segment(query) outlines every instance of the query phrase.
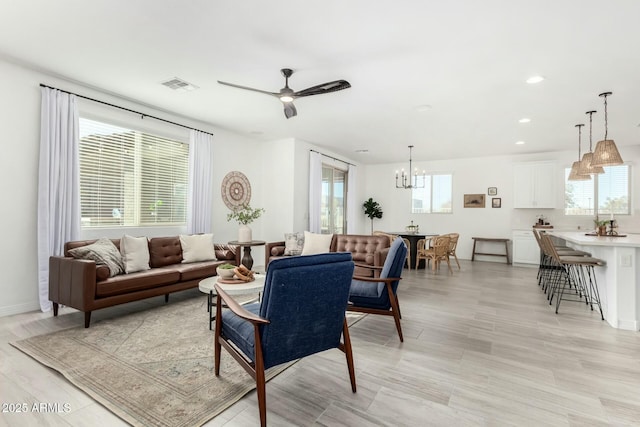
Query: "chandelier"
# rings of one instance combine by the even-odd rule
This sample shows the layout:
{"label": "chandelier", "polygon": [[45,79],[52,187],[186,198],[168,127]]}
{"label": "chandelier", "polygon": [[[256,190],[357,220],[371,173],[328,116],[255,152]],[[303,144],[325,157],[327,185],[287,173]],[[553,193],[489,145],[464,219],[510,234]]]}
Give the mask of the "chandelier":
{"label": "chandelier", "polygon": [[[417,167],[414,171],[412,168],[412,156],[411,156],[413,145],[409,145],[410,154],[409,163],[409,167],[408,174],[403,168],[399,173],[396,169],[395,176],[396,184],[396,188],[408,189],[419,188],[424,188],[425,186],[426,175],[423,169],[421,182],[422,183],[418,184],[418,176],[419,178]],[[399,183],[399,178],[400,180],[400,186]]]}

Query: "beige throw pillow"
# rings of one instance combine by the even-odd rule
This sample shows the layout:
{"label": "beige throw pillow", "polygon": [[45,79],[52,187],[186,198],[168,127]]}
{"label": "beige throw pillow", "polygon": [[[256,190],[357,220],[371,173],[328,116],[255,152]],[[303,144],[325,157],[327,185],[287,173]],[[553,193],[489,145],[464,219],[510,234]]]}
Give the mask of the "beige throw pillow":
{"label": "beige throw pillow", "polygon": [[302,255],[310,255],[314,254],[327,253],[330,251],[330,247],[333,236],[333,234],[318,234],[305,231],[304,234],[304,244],[302,252]]}
{"label": "beige throw pillow", "polygon": [[130,273],[139,271],[150,270],[149,263],[150,258],[148,246],[148,241],[146,237],[136,237],[125,235],[121,238],[120,245],[120,250],[123,260],[125,273]]}
{"label": "beige throw pillow", "polygon": [[213,239],[213,234],[199,234],[197,235],[180,235],[180,241],[182,248],[182,255],[183,259],[182,263],[188,263],[202,261],[215,260],[215,253]]}

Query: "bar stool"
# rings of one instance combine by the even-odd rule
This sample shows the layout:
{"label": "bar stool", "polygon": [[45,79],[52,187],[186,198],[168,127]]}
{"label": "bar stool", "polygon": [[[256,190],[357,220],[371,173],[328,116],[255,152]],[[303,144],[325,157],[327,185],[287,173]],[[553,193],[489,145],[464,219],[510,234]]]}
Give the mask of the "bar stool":
{"label": "bar stool", "polygon": [[[568,301],[572,301],[583,302],[582,298],[584,297],[584,301],[593,310],[593,305],[596,304],[600,312],[602,321],[604,318],[598,290],[595,272],[595,267],[606,265],[603,260],[587,256],[583,256],[567,255],[561,256],[555,248],[550,236],[545,233],[541,233],[540,237],[542,245],[546,254],[551,257],[553,263],[560,268],[555,270],[555,274],[552,274],[552,278],[549,289],[549,300],[551,305],[555,295],[556,299],[555,313],[558,313],[560,304],[563,300]],[[573,288],[573,295],[580,299],[570,299],[564,294]]]}
{"label": "bar stool", "polygon": [[[533,234],[540,249],[540,260],[538,274],[537,273],[538,285],[546,292],[550,277],[553,271],[559,269],[560,267],[554,263],[552,256],[545,251],[542,244],[540,236],[541,232],[533,228]],[[591,256],[591,254],[587,252],[579,250],[576,250],[567,246],[557,245],[552,243],[559,256]]]}

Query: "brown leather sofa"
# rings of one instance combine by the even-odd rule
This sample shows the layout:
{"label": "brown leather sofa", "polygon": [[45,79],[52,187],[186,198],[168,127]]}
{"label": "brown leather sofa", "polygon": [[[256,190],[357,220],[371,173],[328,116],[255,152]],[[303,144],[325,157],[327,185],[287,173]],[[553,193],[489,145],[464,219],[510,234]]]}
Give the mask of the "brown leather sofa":
{"label": "brown leather sofa", "polygon": [[[151,238],[148,240],[151,269],[143,271],[109,277],[109,269],[105,266],[97,266],[94,261],[74,258],[69,255],[69,250],[75,248],[92,244],[95,240],[65,242],[65,257],[51,256],[49,263],[49,298],[53,303],[53,314],[57,317],[59,305],[65,305],[84,312],[85,328],[89,327],[92,311],[103,308],[156,296],[164,295],[167,302],[170,293],[197,287],[200,280],[217,274],[215,269],[223,263],[240,264],[240,250],[235,246],[214,244],[214,248],[217,260],[182,264],[182,249],[179,236]],[[111,239],[116,246],[120,249],[120,239]]]}
{"label": "brown leather sofa", "polygon": [[[353,260],[356,264],[354,275],[370,277],[375,275],[371,269],[359,267],[358,264],[378,267],[382,267],[386,258],[390,245],[390,239],[386,236],[364,235],[338,234],[334,234],[330,246],[330,252],[351,252]],[[285,241],[267,243],[265,249],[265,266],[267,266],[272,259],[284,257]]]}

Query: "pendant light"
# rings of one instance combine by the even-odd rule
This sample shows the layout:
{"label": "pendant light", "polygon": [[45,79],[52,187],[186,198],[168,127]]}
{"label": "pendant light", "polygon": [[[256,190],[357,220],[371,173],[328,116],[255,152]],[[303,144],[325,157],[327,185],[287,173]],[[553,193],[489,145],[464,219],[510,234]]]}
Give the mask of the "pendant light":
{"label": "pendant light", "polygon": [[624,163],[614,141],[607,139],[608,126],[607,107],[607,97],[613,93],[611,92],[603,92],[599,96],[604,98],[605,129],[604,141],[602,140],[597,143],[591,164],[593,166],[611,166],[620,165]]}
{"label": "pendant light", "polygon": [[567,180],[574,181],[591,180],[591,176],[588,174],[580,174],[581,164],[580,156],[581,154],[581,129],[585,124],[578,124],[574,126],[577,127],[579,132],[578,145],[578,161],[573,162],[571,170]]}
{"label": "pendant light", "polygon": [[592,115],[597,112],[595,110],[586,112],[589,116],[589,152],[585,153],[580,164],[579,174],[581,175],[600,174],[604,173],[604,169],[600,166],[595,166],[592,164],[593,160],[592,141]]}

